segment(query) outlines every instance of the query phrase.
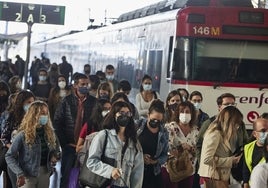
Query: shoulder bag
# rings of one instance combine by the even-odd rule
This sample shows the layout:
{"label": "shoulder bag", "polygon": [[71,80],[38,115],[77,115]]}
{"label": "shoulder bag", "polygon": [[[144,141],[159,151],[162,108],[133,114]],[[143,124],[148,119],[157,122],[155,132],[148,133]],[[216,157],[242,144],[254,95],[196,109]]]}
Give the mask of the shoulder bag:
{"label": "shoulder bag", "polygon": [[171,182],[178,182],[192,175],[194,171],[191,160],[189,158],[188,153],[185,149],[180,156],[174,156],[168,159],[167,164],[167,170],[169,174]]}
{"label": "shoulder bag", "polygon": [[[111,179],[109,179],[94,173],[86,166],[88,156],[88,152],[87,152],[82,166],[80,170],[79,179],[80,184],[83,186],[88,186],[91,188],[103,188],[109,186],[111,183]],[[115,166],[115,159],[109,158],[105,156],[105,151],[107,143],[107,139],[108,135],[107,130],[105,130],[105,139],[102,152],[101,161],[112,166]]]}

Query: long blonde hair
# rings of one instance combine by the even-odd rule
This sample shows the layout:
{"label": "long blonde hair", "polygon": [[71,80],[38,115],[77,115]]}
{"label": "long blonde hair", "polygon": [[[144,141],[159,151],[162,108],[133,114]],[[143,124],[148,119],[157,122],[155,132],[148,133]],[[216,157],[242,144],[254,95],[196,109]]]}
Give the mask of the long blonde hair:
{"label": "long blonde hair", "polygon": [[[24,132],[25,136],[25,140],[26,144],[32,145],[34,142],[36,138],[36,129],[40,127],[39,120],[39,118],[41,114],[42,108],[46,107],[48,110],[48,105],[44,102],[40,101],[36,101],[32,103],[31,104],[25,115],[19,128],[19,132],[20,131]],[[44,125],[45,136],[49,146],[55,148],[56,146],[56,137],[54,133],[54,129],[53,129],[49,113],[49,109],[48,111],[48,121],[46,125]]]}
{"label": "long blonde hair", "polygon": [[213,131],[217,130],[221,132],[222,138],[223,136],[224,141],[230,141],[230,139],[236,137],[237,135],[237,130],[239,127],[243,122],[243,116],[242,114],[236,107],[232,106],[227,106],[220,112],[214,122],[212,122],[213,127],[211,125],[208,131]]}

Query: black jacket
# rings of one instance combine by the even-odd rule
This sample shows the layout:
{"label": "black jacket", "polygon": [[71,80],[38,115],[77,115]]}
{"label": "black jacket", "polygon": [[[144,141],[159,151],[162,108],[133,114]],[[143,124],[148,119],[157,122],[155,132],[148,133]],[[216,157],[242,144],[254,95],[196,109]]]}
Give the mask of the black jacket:
{"label": "black jacket", "polygon": [[[57,135],[60,142],[61,147],[63,148],[66,144],[77,144],[75,143],[74,134],[75,122],[77,114],[78,100],[78,98],[73,94],[69,94],[71,95],[66,96],[56,110],[54,117],[54,121],[53,124],[55,129],[56,135]],[[92,112],[92,110],[96,102],[96,98],[92,96],[88,95],[87,94],[87,99],[83,102],[84,107],[84,111],[82,123],[84,124],[85,123]]]}

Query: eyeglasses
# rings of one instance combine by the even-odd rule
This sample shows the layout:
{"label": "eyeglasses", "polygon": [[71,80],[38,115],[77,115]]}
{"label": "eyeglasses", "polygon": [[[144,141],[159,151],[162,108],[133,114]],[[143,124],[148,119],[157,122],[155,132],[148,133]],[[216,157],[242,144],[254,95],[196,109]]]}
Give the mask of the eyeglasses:
{"label": "eyeglasses", "polygon": [[200,99],[199,99],[190,100],[194,103],[201,103],[203,101]]}
{"label": "eyeglasses", "polygon": [[237,105],[237,103],[226,103],[221,105],[226,106],[232,106],[236,107]]}
{"label": "eyeglasses", "polygon": [[121,115],[127,115],[125,116],[131,117],[132,115],[133,114],[129,111],[127,112],[123,111],[121,111],[117,113]]}
{"label": "eyeglasses", "polygon": [[129,95],[130,93],[130,91],[124,91],[122,92],[126,95]]}
{"label": "eyeglasses", "polygon": [[262,129],[258,131],[255,132],[264,132],[262,133],[268,132],[268,129]]}

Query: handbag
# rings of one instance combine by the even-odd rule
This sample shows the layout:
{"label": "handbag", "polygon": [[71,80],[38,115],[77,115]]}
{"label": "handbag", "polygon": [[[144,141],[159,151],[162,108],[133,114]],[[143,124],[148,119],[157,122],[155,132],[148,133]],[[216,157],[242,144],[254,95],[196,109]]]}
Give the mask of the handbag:
{"label": "handbag", "polygon": [[[103,188],[109,186],[111,182],[111,179],[109,179],[94,173],[86,166],[88,155],[88,151],[84,160],[84,161],[80,170],[79,179],[80,184],[83,186],[88,186],[91,188]],[[105,136],[104,146],[103,147],[101,159],[102,162],[108,164],[112,166],[115,166],[115,159],[109,158],[105,156],[105,151],[107,143],[107,136],[108,138],[107,130],[105,130],[106,135]]]}
{"label": "handbag", "polygon": [[169,174],[171,182],[178,182],[192,175],[194,171],[192,163],[190,159],[189,160],[189,155],[187,150],[184,150],[181,155],[179,155],[176,157],[173,156],[168,159],[167,164],[167,170]]}

